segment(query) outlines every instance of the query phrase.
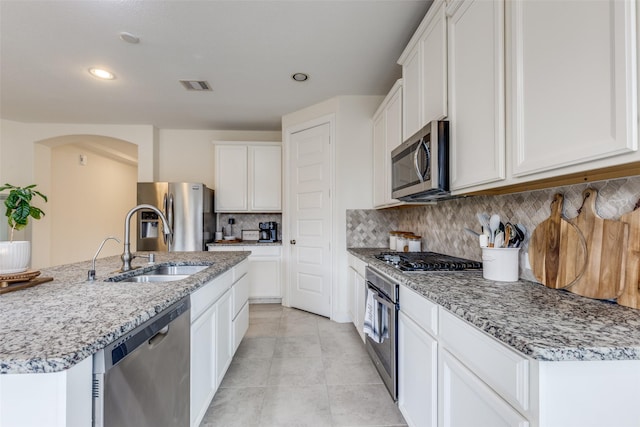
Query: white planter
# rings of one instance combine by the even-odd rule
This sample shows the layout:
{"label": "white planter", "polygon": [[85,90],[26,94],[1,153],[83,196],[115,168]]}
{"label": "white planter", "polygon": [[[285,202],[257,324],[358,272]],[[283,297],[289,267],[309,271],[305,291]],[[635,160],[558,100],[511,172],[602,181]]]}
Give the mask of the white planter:
{"label": "white planter", "polygon": [[15,241],[11,242],[7,241],[2,241],[0,244],[0,274],[10,274],[23,272],[28,269],[30,260],[30,241]]}

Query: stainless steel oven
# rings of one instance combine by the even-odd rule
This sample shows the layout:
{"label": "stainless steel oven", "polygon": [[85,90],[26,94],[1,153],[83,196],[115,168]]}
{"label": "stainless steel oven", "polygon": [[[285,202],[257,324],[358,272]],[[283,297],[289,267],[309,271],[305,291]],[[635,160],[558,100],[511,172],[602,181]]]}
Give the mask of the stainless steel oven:
{"label": "stainless steel oven", "polygon": [[392,151],[391,155],[392,171],[392,197],[399,200],[416,202],[442,199],[451,197],[449,190],[449,127],[447,121],[433,121],[408,139],[402,144]]}
{"label": "stainless steel oven", "polygon": [[[399,291],[398,284],[367,266],[366,271],[367,295],[368,309],[376,312],[369,313],[376,324],[371,325],[375,332],[366,334],[366,348],[381,377],[393,399],[397,401],[397,327],[399,304]],[[374,304],[369,304],[370,300]]]}

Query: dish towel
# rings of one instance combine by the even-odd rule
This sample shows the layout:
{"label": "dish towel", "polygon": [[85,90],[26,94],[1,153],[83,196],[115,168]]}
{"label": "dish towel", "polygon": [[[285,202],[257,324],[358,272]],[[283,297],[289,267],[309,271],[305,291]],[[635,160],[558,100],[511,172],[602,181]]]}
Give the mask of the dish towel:
{"label": "dish towel", "polygon": [[365,312],[364,328],[364,333],[370,337],[375,343],[382,343],[384,339],[389,337],[388,325],[389,321],[387,310],[385,306],[381,304],[375,299],[374,294],[370,289],[367,289],[366,307]]}

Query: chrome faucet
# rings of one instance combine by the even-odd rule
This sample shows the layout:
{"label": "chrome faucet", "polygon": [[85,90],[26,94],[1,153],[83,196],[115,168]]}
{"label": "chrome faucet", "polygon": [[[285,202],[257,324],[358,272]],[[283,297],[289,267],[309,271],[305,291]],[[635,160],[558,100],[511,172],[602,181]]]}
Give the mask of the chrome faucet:
{"label": "chrome faucet", "polygon": [[125,219],[125,232],[124,251],[121,256],[122,262],[121,272],[132,270],[131,263],[135,256],[132,255],[130,249],[130,220],[134,213],[140,210],[152,210],[159,216],[162,221],[164,234],[167,236],[169,242],[171,241],[172,231],[167,219],[163,213],[159,209],[152,205],[148,204],[140,204],[129,211]]}
{"label": "chrome faucet", "polygon": [[105,238],[100,245],[94,256],[92,260],[92,265],[91,270],[88,271],[88,278],[87,280],[91,282],[95,281],[96,275],[95,268],[96,260],[100,252],[105,244],[108,240],[114,240],[120,243],[120,240],[115,237],[112,236]]}

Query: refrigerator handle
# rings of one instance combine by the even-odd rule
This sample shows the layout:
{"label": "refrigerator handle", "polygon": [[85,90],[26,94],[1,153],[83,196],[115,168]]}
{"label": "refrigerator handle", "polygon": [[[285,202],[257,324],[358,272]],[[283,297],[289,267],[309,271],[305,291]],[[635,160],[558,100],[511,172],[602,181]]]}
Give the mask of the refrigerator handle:
{"label": "refrigerator handle", "polygon": [[[167,214],[167,219],[172,232],[173,233],[175,232],[174,225],[174,198],[173,194],[169,194],[169,200]],[[172,240],[173,235],[168,235],[167,238],[169,242],[169,247],[172,243],[173,239]]]}
{"label": "refrigerator handle", "polygon": [[[168,202],[167,193],[165,193],[163,197],[163,206],[162,208],[166,218],[168,215]],[[166,234],[162,233],[164,245],[168,245],[167,238],[168,240],[168,236]]]}

